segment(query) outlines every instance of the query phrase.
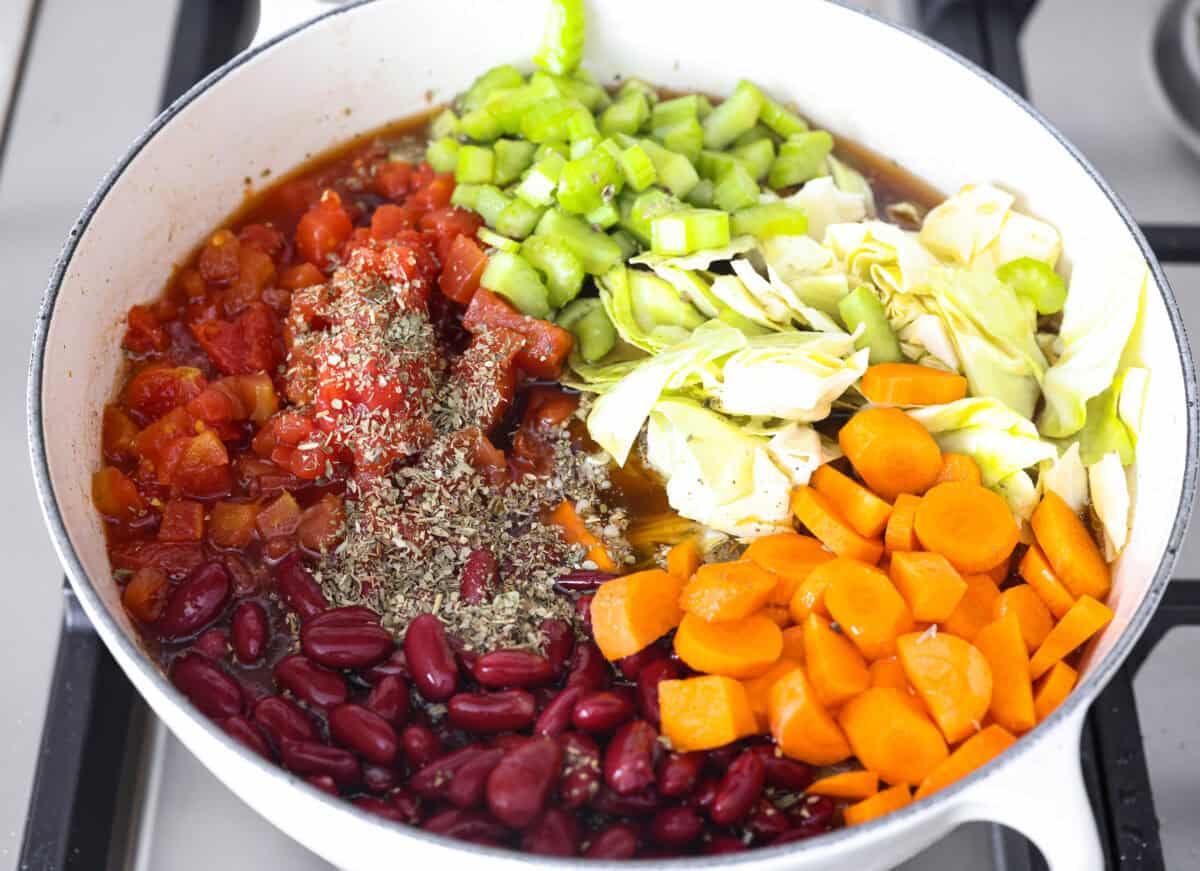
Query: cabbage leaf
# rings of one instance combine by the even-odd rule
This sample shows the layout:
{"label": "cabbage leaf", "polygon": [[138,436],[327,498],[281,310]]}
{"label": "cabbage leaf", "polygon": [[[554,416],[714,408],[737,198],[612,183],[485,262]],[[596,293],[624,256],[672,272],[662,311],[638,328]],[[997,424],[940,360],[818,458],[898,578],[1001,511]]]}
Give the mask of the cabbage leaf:
{"label": "cabbage leaf", "polygon": [[1117,453],[1108,453],[1087,468],[1093,508],[1104,530],[1106,558],[1111,559],[1121,552],[1127,542],[1131,502],[1127,477],[1123,462]]}
{"label": "cabbage leaf", "polygon": [[1043,491],[1056,493],[1077,513],[1082,513],[1088,502],[1088,475],[1080,456],[1080,448],[1078,442],[1072,442],[1061,454],[1043,461],[1039,466],[1039,484]]}
{"label": "cabbage leaf", "polygon": [[964,267],[984,271],[994,271],[996,267],[1021,257],[1032,257],[1054,267],[1061,252],[1061,237],[1053,226],[1013,210],[1014,197],[1010,194],[989,184],[968,185],[929,212],[920,231],[920,241],[931,251],[948,262]]}

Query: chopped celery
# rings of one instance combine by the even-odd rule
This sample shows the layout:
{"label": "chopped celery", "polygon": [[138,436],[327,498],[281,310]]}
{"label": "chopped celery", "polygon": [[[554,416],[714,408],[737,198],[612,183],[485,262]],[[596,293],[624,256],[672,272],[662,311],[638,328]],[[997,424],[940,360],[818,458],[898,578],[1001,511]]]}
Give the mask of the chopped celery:
{"label": "chopped celery", "polygon": [[657,89],[648,83],[640,79],[633,77],[623,81],[617,92],[617,99],[619,100],[634,92],[642,94],[651,106],[655,105],[660,99]]}
{"label": "chopped celery", "polygon": [[750,206],[736,211],[731,217],[733,234],[737,236],[750,235],[760,239],[765,239],[779,235],[802,235],[807,232],[808,222],[805,212],[800,208],[781,201]]}
{"label": "chopped celery", "polygon": [[429,137],[432,140],[455,136],[459,133],[459,118],[452,109],[445,109],[436,116],[430,124]]}
{"label": "chopped celery", "polygon": [[760,181],[767,176],[770,167],[776,156],[776,152],[774,144],[770,138],[761,138],[749,143],[737,146],[730,151],[749,171],[756,181]]}
{"label": "chopped celery", "polygon": [[569,147],[569,157],[572,161],[578,159],[588,154],[598,145],[601,140],[598,135],[580,138],[572,141]]}
{"label": "chopped celery", "polygon": [[585,109],[583,112],[576,112],[567,121],[567,137],[572,142],[586,138],[599,137],[599,131],[596,125],[594,116]]}
{"label": "chopped celery", "polygon": [[675,153],[650,139],[642,139],[639,143],[652,161],[660,184],[677,197],[684,197],[699,182],[699,176],[690,159],[681,154]]}
{"label": "chopped celery", "polygon": [[571,87],[580,89],[575,95],[594,112],[604,111],[613,101],[607,89],[597,81],[595,77],[583,67],[576,69],[568,78]]}
{"label": "chopped celery", "polygon": [[499,137],[503,131],[495,116],[481,108],[469,111],[462,116],[459,123],[460,133],[464,134],[471,139],[478,142],[486,142],[491,141]]}
{"label": "chopped celery", "polygon": [[838,305],[838,311],[847,328],[853,333],[861,327],[861,332],[855,340],[856,348],[869,348],[869,360],[871,364],[902,361],[902,356],[899,341],[894,333],[881,303],[873,289],[866,285],[861,285],[841,299]]}
{"label": "chopped celery", "polygon": [[697,103],[697,118],[703,122],[712,112],[714,108],[712,103],[707,96],[699,93]]}
{"label": "chopped celery", "polygon": [[541,45],[533,59],[537,66],[555,75],[567,75],[574,71],[582,61],[586,25],[583,0],[551,0]]}
{"label": "chopped celery", "polygon": [[774,143],[772,131],[760,122],[737,138],[732,145],[736,148],[766,139]]}
{"label": "chopped celery", "polygon": [[517,239],[523,239],[531,233],[540,219],[544,208],[531,205],[519,198],[515,198],[500,212],[495,223],[496,229],[502,233]]}
{"label": "chopped celery", "polygon": [[729,215],[725,212],[712,209],[689,208],[656,217],[651,220],[651,248],[654,253],[673,256],[683,255],[700,250],[723,247],[729,243],[730,235]]}
{"label": "chopped celery", "polygon": [[542,71],[538,71],[533,73],[530,79],[531,84],[539,84],[543,82],[562,96],[577,99],[591,111],[606,107],[609,103],[610,99],[602,87],[594,82],[585,80],[570,76],[561,76]]}
{"label": "chopped celery", "polygon": [[496,228],[500,215],[511,203],[512,199],[494,185],[484,184],[478,186],[478,191],[475,200],[474,209],[484,220],[489,227]]}
{"label": "chopped celery", "polygon": [[691,205],[702,208],[709,208],[713,206],[715,202],[715,185],[712,179],[704,178],[689,193],[685,199]]}
{"label": "chopped celery", "polygon": [[621,260],[627,260],[631,257],[636,255],[641,250],[641,246],[635,238],[624,229],[616,229],[609,233],[610,238],[614,240],[619,246],[621,250]]}
{"label": "chopped celery", "polygon": [[655,129],[654,137],[666,148],[678,153],[693,161],[698,158],[703,146],[703,130],[698,119],[693,117],[667,128]]}
{"label": "chopped celery", "polygon": [[434,170],[439,173],[456,171],[460,146],[457,141],[449,136],[437,139],[431,140],[426,149],[426,159]]}
{"label": "chopped celery", "polygon": [[519,178],[524,171],[531,165],[536,146],[532,143],[521,140],[507,139],[498,139],[493,145],[495,159],[494,180],[497,185],[504,186]]}
{"label": "chopped celery", "polygon": [[538,160],[527,172],[515,192],[517,197],[533,206],[549,206],[554,200],[554,194],[561,172],[567,161],[556,152],[550,152]]}
{"label": "chopped celery", "polygon": [[466,183],[489,183],[495,180],[495,155],[491,148],[485,146],[463,145],[458,151],[455,173],[455,182]]}
{"label": "chopped celery", "polygon": [[650,116],[650,104],[645,95],[638,91],[630,91],[628,94],[618,99],[601,114],[599,121],[599,128],[606,136],[620,133],[635,135]]}
{"label": "chopped celery", "polygon": [[594,230],[581,219],[556,209],[550,209],[543,216],[536,228],[537,235],[546,236],[557,240],[568,247],[580,260],[587,274],[602,274],[620,263],[622,258],[620,246],[605,234]]}
{"label": "chopped celery", "polygon": [[1022,257],[1005,263],[996,269],[996,277],[1011,287],[1020,296],[1030,299],[1034,304],[1038,313],[1042,315],[1049,315],[1062,311],[1067,295],[1067,288],[1061,277],[1045,262],[1029,257]]}
{"label": "chopped celery", "polygon": [[568,140],[582,138],[577,135],[572,136],[572,131],[585,123],[574,119],[585,117],[593,124],[590,112],[577,100],[559,97],[552,97],[536,103],[528,108],[520,118],[520,134],[527,140],[537,143]]}
{"label": "chopped celery", "polygon": [[590,211],[584,216],[586,221],[593,226],[603,229],[607,229],[617,224],[620,216],[617,207],[611,202],[607,202]]}
{"label": "chopped celery", "polygon": [[584,269],[580,260],[567,245],[551,237],[536,235],[525,240],[521,245],[521,255],[543,275],[548,292],[548,299],[551,307],[557,309],[565,305],[576,297],[582,288],[584,277]]}
{"label": "chopped celery", "polygon": [[695,162],[696,168],[702,178],[716,180],[719,175],[737,163],[736,157],[727,153],[709,150],[703,150]]}
{"label": "chopped celery", "polygon": [[763,99],[759,89],[747,82],[740,82],[732,95],[721,102],[703,122],[703,140],[705,148],[718,149],[726,147],[739,136],[753,128],[758,119]]}
{"label": "chopped celery", "polygon": [[608,202],[623,184],[622,172],[616,160],[604,149],[596,149],[585,156],[567,163],[563,168],[559,178],[556,196],[558,203],[565,211],[576,214],[586,214]]}
{"label": "chopped celery", "polygon": [[694,306],[681,298],[677,290],[669,283],[651,272],[641,269],[628,269],[627,275],[634,318],[645,332],[652,332],[656,326],[665,325],[678,326],[690,331],[701,325],[706,319]]}
{"label": "chopped celery", "polygon": [[574,300],[558,314],[557,323],[564,328],[572,332],[577,342],[579,352],[586,362],[593,363],[603,358],[616,346],[617,332],[606,312],[600,299],[596,297]]}
{"label": "chopped celery", "polygon": [[759,187],[753,176],[742,164],[736,162],[724,171],[715,181],[713,197],[715,206],[724,211],[731,212],[751,206],[758,201]]}
{"label": "chopped celery", "polygon": [[659,102],[653,108],[651,114],[651,128],[657,136],[658,131],[673,127],[685,121],[698,118],[699,106],[699,96],[695,94],[688,95]]}
{"label": "chopped celery", "polygon": [[534,156],[534,162],[541,161],[551,154],[557,155],[565,160],[570,158],[569,146],[566,142],[552,141],[548,141],[537,146]]}
{"label": "chopped celery", "polygon": [[491,115],[502,132],[511,135],[517,134],[520,130],[521,119],[532,107],[546,100],[562,96],[556,86],[546,80],[539,80],[517,88],[508,89],[493,93],[481,109]]}
{"label": "chopped celery", "polygon": [[769,170],[768,183],[771,188],[780,189],[802,183],[825,173],[826,159],[832,151],[833,141],[829,132],[819,130],[790,136],[779,148],[778,155]]}
{"label": "chopped celery", "polygon": [[473,184],[461,184],[456,184],[450,200],[451,204],[457,207],[473,210],[476,210],[478,200],[478,196],[481,186]]}
{"label": "chopped celery", "polygon": [[524,77],[513,65],[500,65],[485,72],[477,78],[463,96],[461,102],[462,108],[468,111],[482,107],[487,100],[492,94],[502,90],[517,88],[524,84]]}
{"label": "chopped celery", "polygon": [[481,227],[476,234],[479,242],[490,248],[512,253],[517,253],[521,248],[520,243],[508,237],[492,231],[486,227]]}
{"label": "chopped celery", "polygon": [[604,151],[608,154],[615,160],[619,162],[623,150],[623,146],[615,141],[615,139],[606,137],[600,140],[595,147]]}
{"label": "chopped celery", "polygon": [[677,211],[685,207],[680,201],[665,191],[658,188],[651,188],[632,199],[628,215],[622,217],[621,226],[628,231],[644,245],[650,245],[652,232],[651,227],[652,221],[657,217]]}
{"label": "chopped celery", "polygon": [[759,116],[761,123],[778,135],[786,138],[799,134],[807,132],[809,128],[805,121],[776,101],[759,91],[762,101]]}
{"label": "chopped celery", "polygon": [[654,165],[646,151],[639,145],[635,143],[622,151],[618,160],[625,179],[626,184],[634,190],[639,192],[647,188],[657,180],[657,175]]}
{"label": "chopped celery", "polygon": [[522,313],[538,318],[545,318],[551,313],[547,289],[538,273],[531,264],[519,255],[501,250],[496,250],[491,253],[480,281],[480,285],[508,299]]}

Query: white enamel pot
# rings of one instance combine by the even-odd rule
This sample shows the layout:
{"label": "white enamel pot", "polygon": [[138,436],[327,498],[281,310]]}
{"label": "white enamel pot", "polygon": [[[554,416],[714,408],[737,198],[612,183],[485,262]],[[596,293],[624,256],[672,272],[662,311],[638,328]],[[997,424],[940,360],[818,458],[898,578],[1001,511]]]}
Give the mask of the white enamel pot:
{"label": "white enamel pot", "polygon": [[[121,367],[121,322],[129,305],[154,298],[178,262],[242,201],[245,180],[288,169],[333,144],[451,97],[489,65],[525,60],[541,35],[543,0],[447,0],[431,3],[381,1],[340,7],[254,47],[199,83],[160,116],[103,182],[65,243],[37,325],[28,396],[32,462],[48,527],[78,597],[115,658],[161,719],[227,786],[274,824],[340,868],[371,871],[403,861],[409,867],[564,867],[573,863],[465,845],[381,820],[321,793],[243,749],[189,705],[144,653],[112,583],[99,520],[89,500],[89,478],[99,463],[100,415]],[[872,823],[785,847],[687,861],[692,867],[734,869],[887,868],[905,860],[966,820],[993,820],[1016,828],[1035,840],[1055,871],[1100,869],[1101,850],[1078,767],[1080,731],[1086,710],[1141,634],[1170,577],[1196,486],[1196,383],[1191,357],[1173,295],[1128,212],[1085,160],[1038,114],[998,82],[926,39],[849,9],[816,0],[723,0],[593,0],[589,11],[588,64],[603,79],[634,74],[667,86],[727,94],[742,76],[799,105],[817,122],[875,149],[947,192],[969,181],[993,181],[1017,193],[1019,207],[1061,228],[1067,265],[1094,252],[1129,249],[1152,263],[1145,351],[1153,373],[1137,470],[1137,506],[1130,543],[1115,571],[1114,621],[1088,652],[1079,687],[1053,715],[990,765],[932,797]]]}

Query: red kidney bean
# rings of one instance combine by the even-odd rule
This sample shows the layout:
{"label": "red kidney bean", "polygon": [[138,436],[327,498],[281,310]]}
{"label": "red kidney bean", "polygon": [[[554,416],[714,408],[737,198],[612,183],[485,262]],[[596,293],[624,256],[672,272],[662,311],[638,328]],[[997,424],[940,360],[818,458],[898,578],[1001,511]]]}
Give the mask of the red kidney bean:
{"label": "red kidney bean", "polygon": [[369,812],[393,821],[403,823],[407,822],[402,812],[392,804],[382,799],[370,796],[362,796],[351,800],[354,805]]}
{"label": "red kidney bean", "polygon": [[521,829],[526,827],[540,814],[559,775],[563,752],[558,742],[550,738],[537,738],[506,754],[488,777],[486,791],[488,807],[496,818],[512,828]]}
{"label": "red kidney bean", "polygon": [[579,621],[586,629],[591,634],[592,628],[590,610],[591,603],[594,597],[591,594],[578,597],[575,601],[574,606],[576,616]]}
{"label": "red kidney bean", "polygon": [[388,676],[397,676],[408,680],[410,675],[404,653],[403,648],[395,648],[386,660],[364,671],[363,675],[367,681],[373,685],[378,683]]}
{"label": "red kidney bean", "polygon": [[557,694],[542,710],[534,726],[534,734],[555,737],[562,735],[569,727],[574,706],[582,694],[581,687],[566,687]]}
{"label": "red kidney bean", "polygon": [[722,779],[719,787],[708,812],[710,819],[720,825],[728,825],[743,819],[760,796],[765,785],[765,769],[761,758],[750,751],[744,751],[732,763]]}
{"label": "red kidney bean", "polygon": [[479,656],[473,667],[473,676],[480,685],[489,688],[516,687],[530,688],[546,684],[553,679],[554,673],[550,663],[545,657],[522,650],[498,650]]}
{"label": "red kidney bean", "polygon": [[285,768],[302,775],[329,775],[340,788],[357,784],[360,778],[360,766],[354,754],[349,751],[314,742],[298,741],[284,739],[280,746],[281,759]]}
{"label": "red kidney bean", "polygon": [[618,660],[617,665],[624,677],[630,681],[636,681],[642,669],[652,663],[669,659],[669,652],[656,644],[652,644],[638,652]]}
{"label": "red kidney bean", "polygon": [[402,821],[414,826],[420,821],[421,813],[420,800],[402,787],[398,787],[391,794],[388,799],[403,817]]}
{"label": "red kidney bean", "polygon": [[684,796],[690,793],[698,781],[704,762],[704,754],[699,752],[671,753],[658,766],[656,778],[656,788],[661,795],[675,798]]}
{"label": "red kidney bean", "polygon": [[460,583],[460,598],[470,604],[478,604],[490,598],[494,594],[498,579],[496,559],[490,550],[483,548],[478,548],[471,551],[463,567]]}
{"label": "red kidney bean", "polygon": [[219,720],[242,713],[243,695],[239,683],[224,672],[210,660],[198,654],[188,653],[175,660],[171,670],[171,681],[206,716]]}
{"label": "red kidney bean", "polygon": [[427,765],[442,755],[443,746],[440,738],[430,729],[424,725],[413,724],[404,728],[400,736],[405,758],[413,767],[419,767]]}
{"label": "red kidney bean", "polygon": [[402,677],[392,675],[382,679],[372,688],[365,702],[365,706],[377,714],[394,727],[401,728],[407,723],[410,712],[409,687]]}
{"label": "red kidney bean", "polygon": [[310,619],[312,625],[327,626],[355,626],[365,624],[379,625],[381,619],[379,614],[373,610],[364,606],[343,606],[335,608],[330,608]]}
{"label": "red kidney bean", "polygon": [[641,716],[656,726],[660,725],[661,719],[659,703],[659,685],[662,681],[676,679],[681,676],[678,666],[665,658],[647,664],[640,670],[637,679],[637,704]]}
{"label": "red kidney bean", "polygon": [[706,855],[718,855],[746,851],[747,845],[738,838],[730,835],[715,835],[703,846],[702,853]]}
{"label": "red kidney bean", "polygon": [[716,748],[706,751],[706,766],[710,772],[719,775],[724,775],[735,758],[741,753],[743,748],[735,743]]}
{"label": "red kidney bean", "polygon": [[603,785],[591,800],[590,807],[598,812],[616,816],[626,816],[639,817],[656,811],[661,805],[661,799],[653,788],[649,789],[644,792],[625,796],[619,795]]}
{"label": "red kidney bean", "polygon": [[585,858],[596,859],[632,859],[636,852],[638,844],[637,830],[629,824],[619,823],[610,826],[596,833],[592,838],[590,844],[584,853]]}
{"label": "red kidney bean", "polygon": [[559,792],[560,803],[568,810],[575,810],[590,802],[597,792],[601,781],[601,752],[595,740],[583,733],[566,732],[559,740],[564,752],[564,757]]}
{"label": "red kidney bean", "polygon": [[154,627],[166,639],[177,640],[193,636],[216,619],[224,608],[230,596],[231,584],[229,573],[221,563],[209,562],[200,566],[190,573],[171,593],[162,616]]}
{"label": "red kidney bean", "polygon": [[618,794],[627,795],[639,792],[655,784],[655,768],[656,756],[660,750],[657,731],[645,721],[635,720],[620,727],[609,743],[605,753],[605,783]]}
{"label": "red kidney bean", "polygon": [[497,762],[504,752],[496,748],[487,748],[476,744],[472,744],[449,753],[421,767],[411,775],[407,786],[417,795],[426,799],[445,798],[451,783],[462,768],[481,756],[491,755]]}
{"label": "red kidney bean", "polygon": [[475,651],[468,649],[463,641],[456,637],[448,635],[447,641],[453,653],[457,669],[461,678],[468,681],[474,678],[473,672],[475,664],[479,658],[479,654]]}
{"label": "red kidney bean", "polygon": [[282,560],[274,569],[274,575],[277,587],[286,604],[299,615],[302,621],[310,619],[328,609],[329,603],[322,590],[303,563],[298,555],[293,553]]}
{"label": "red kidney bean", "polygon": [[365,764],[362,770],[363,784],[368,791],[378,794],[385,794],[398,786],[399,782],[399,775],[393,767],[370,764]]}
{"label": "red kidney bean", "polygon": [[773,743],[756,745],[750,749],[763,760],[767,785],[774,788],[800,792],[807,788],[814,780],[814,770],[807,764],[784,757],[780,754],[777,747]]}
{"label": "red kidney bean", "polygon": [[302,655],[294,654],[284,658],[275,666],[274,675],[276,683],[300,699],[315,707],[323,709],[345,703],[348,697],[348,690],[345,679],[336,672],[328,670],[311,662]]}
{"label": "red kidney bean", "polygon": [[535,700],[531,694],[523,690],[507,690],[493,693],[457,693],[447,703],[448,718],[451,724],[468,732],[483,734],[520,730],[532,724],[536,713]]}
{"label": "red kidney bean", "polygon": [[561,675],[572,653],[575,643],[574,631],[566,621],[555,618],[546,618],[540,625],[541,632],[544,637],[543,654],[549,662],[555,676]]}
{"label": "red kidney bean", "polygon": [[517,748],[534,739],[535,736],[532,736],[510,733],[492,736],[489,741],[489,746],[500,748],[507,751]]}
{"label": "red kidney bean", "polygon": [[746,830],[752,834],[757,841],[769,841],[790,829],[791,824],[787,816],[776,807],[774,803],[765,797],[760,799],[755,803],[743,824]]}
{"label": "red kidney bean", "polygon": [[634,717],[634,705],[623,695],[613,691],[592,692],[582,697],[576,704],[572,713],[572,724],[579,730],[594,733],[607,733]]}
{"label": "red kidney bean", "polygon": [[324,622],[324,618],[336,615],[338,611],[331,611],[310,620],[301,627],[300,636],[302,650],[312,660],[329,668],[342,669],[358,669],[367,668],[385,660],[395,645],[390,632],[382,627],[374,618],[369,621],[359,618],[353,622],[347,618],[339,617],[334,621]]}
{"label": "red kidney bean", "polygon": [[343,704],[329,710],[329,725],[332,738],[369,761],[379,765],[390,765],[395,762],[399,748],[398,737],[390,724],[376,713],[360,705],[354,704]]}
{"label": "red kidney bean", "polygon": [[793,829],[802,829],[811,833],[816,834],[830,829],[835,809],[834,802],[829,797],[821,796],[806,796],[789,810],[789,817]]}
{"label": "red kidney bean", "polygon": [[223,660],[229,649],[229,636],[224,628],[214,627],[201,633],[192,645],[190,649],[215,661]]}
{"label": "red kidney bean", "polygon": [[507,838],[509,831],[505,826],[482,811],[452,808],[436,814],[425,821],[422,825],[423,830],[463,840],[478,842],[499,842]]}
{"label": "red kidney bean", "polygon": [[262,699],[255,704],[252,713],[253,721],[266,732],[277,747],[285,739],[316,742],[320,740],[317,731],[308,715],[294,703],[284,698],[276,696]]}
{"label": "red kidney bean", "polygon": [[576,569],[558,578],[556,583],[560,588],[569,592],[594,592],[604,583],[616,577],[616,575],[598,570]]}
{"label": "red kidney bean", "polygon": [[406,662],[417,690],[428,700],[438,702],[447,700],[457,691],[459,674],[454,655],[448,643],[441,622],[433,614],[421,614],[409,623],[404,640],[404,650]]}
{"label": "red kidney bean", "polygon": [[566,681],[566,686],[578,686],[587,692],[605,689],[611,685],[611,670],[599,649],[592,641],[576,644],[571,660],[571,664]]}
{"label": "red kidney bean", "polygon": [[701,833],[705,826],[704,819],[692,808],[683,806],[666,808],[657,812],[651,822],[649,829],[650,837],[658,844],[669,847],[682,847],[694,841]]}
{"label": "red kidney bean", "polygon": [[520,846],[525,852],[538,855],[569,857],[577,855],[579,842],[579,826],[575,815],[558,808],[548,808],[523,834]]}
{"label": "red kidney bean", "polygon": [[769,842],[770,846],[777,846],[806,840],[830,830],[829,824],[821,824],[820,826],[810,825],[795,827],[774,838]]}
{"label": "red kidney bean", "polygon": [[240,715],[224,719],[220,724],[223,730],[237,741],[269,761],[273,761],[273,754],[270,746],[259,730],[253,725],[251,721]]}
{"label": "red kidney bean", "polygon": [[505,755],[506,750],[498,746],[480,751],[455,771],[448,783],[445,794],[447,799],[456,806],[464,809],[479,806],[484,800],[488,781],[490,775]]}
{"label": "red kidney bean", "polygon": [[270,629],[265,609],[258,603],[244,600],[234,610],[231,621],[232,638],[234,653],[239,661],[248,665],[256,662],[261,659],[269,641]]}
{"label": "red kidney bean", "polygon": [[710,777],[700,781],[694,792],[689,798],[688,803],[705,810],[709,809],[717,794],[720,784],[720,778]]}
{"label": "red kidney bean", "polygon": [[333,778],[327,775],[317,775],[304,778],[307,782],[319,790],[335,797],[339,796],[339,790]]}

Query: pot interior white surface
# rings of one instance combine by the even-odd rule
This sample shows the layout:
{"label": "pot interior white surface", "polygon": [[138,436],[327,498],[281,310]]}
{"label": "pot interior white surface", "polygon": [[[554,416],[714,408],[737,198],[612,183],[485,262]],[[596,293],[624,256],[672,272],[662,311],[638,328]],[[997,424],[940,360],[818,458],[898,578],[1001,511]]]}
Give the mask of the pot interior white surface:
{"label": "pot interior white surface", "polygon": [[[45,343],[41,397],[49,480],[70,543],[60,549],[96,620],[127,671],[173,729],[233,787],[281,826],[345,867],[366,868],[384,845],[398,843],[397,830],[340,809],[254,765],[178,700],[127,641],[135,637],[111,580],[100,525],[89,499],[89,479],[97,466],[101,407],[112,394],[121,361],[122,318],[131,304],[153,298],[177,264],[243,200],[245,180],[283,172],[341,140],[446,100],[486,67],[503,62],[524,63],[539,39],[545,3],[454,0],[425,4],[384,1],[337,12],[221,72],[182,101],[117,172],[95,210],[85,216],[57,293]],[[992,181],[1018,195],[1019,207],[1055,224],[1063,234],[1066,263],[1123,250],[1140,257],[1138,242],[1101,185],[1037,117],[950,56],[891,27],[821,0],[746,0],[741,3],[605,0],[589,8],[588,66],[599,78],[636,75],[664,85],[727,94],[742,76],[795,103],[813,120],[888,156],[947,193],[970,181]],[[1145,356],[1153,374],[1137,473],[1138,505],[1131,541],[1117,569],[1113,603],[1118,616],[1091,653],[1093,665],[1116,643],[1160,569],[1188,482],[1190,355],[1180,328],[1167,313],[1168,287],[1156,283],[1150,288]],[[295,813],[289,825],[271,803]],[[340,837],[321,834],[337,825]]]}

